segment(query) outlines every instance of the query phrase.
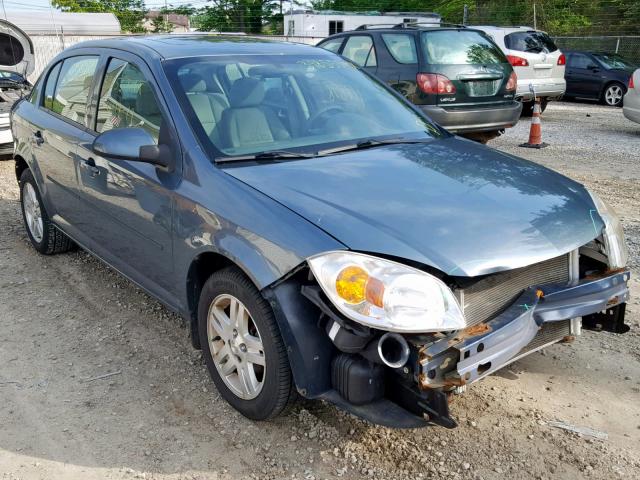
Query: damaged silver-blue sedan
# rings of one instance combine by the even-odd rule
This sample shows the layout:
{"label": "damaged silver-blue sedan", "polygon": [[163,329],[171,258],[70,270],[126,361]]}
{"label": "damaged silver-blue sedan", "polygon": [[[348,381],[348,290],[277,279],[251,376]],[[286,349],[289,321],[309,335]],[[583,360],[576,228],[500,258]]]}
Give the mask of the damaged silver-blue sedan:
{"label": "damaged silver-blue sedan", "polygon": [[306,46],[233,37],[163,36],[102,40],[71,46],[50,63],[28,97],[12,111],[16,171],[26,231],[35,249],[42,254],[61,253],[77,244],[132,280],[190,322],[193,346],[201,348],[211,376],[223,397],[246,417],[261,420],[277,416],[297,394],[310,399],[324,399],[373,422],[402,428],[431,424],[456,426],[448,408],[448,395],[545,346],[574,337],[585,327],[625,332],[624,310],[628,295],[627,253],[621,224],[610,207],[582,185],[541,166],[456,137],[441,129],[390,88],[331,52]]}

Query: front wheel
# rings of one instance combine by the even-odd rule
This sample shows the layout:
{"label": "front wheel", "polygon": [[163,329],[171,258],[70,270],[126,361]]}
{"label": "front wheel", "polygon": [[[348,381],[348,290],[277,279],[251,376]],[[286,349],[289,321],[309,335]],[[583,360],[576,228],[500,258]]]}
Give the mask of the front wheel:
{"label": "front wheel", "polygon": [[70,238],[57,228],[50,219],[43,204],[36,182],[30,170],[26,169],[22,174],[19,181],[20,189],[20,200],[23,219],[29,239],[36,250],[41,253],[47,255],[69,251],[74,245]]}
{"label": "front wheel", "polygon": [[249,279],[238,268],[230,267],[213,274],[204,285],[200,297],[198,311],[199,335],[205,361],[212,379],[223,398],[242,414],[253,420],[263,420],[275,417],[283,411],[292,396],[292,378],[285,347],[269,303],[264,299]]}
{"label": "front wheel", "polygon": [[625,87],[620,83],[615,82],[611,84],[606,87],[603,93],[603,99],[605,104],[610,106],[617,107],[622,105],[624,94],[625,96]]}

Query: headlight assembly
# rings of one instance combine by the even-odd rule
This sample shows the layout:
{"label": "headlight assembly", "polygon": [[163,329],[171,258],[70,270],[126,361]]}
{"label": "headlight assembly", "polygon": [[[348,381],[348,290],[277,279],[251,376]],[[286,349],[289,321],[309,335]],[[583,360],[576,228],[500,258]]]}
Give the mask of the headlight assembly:
{"label": "headlight assembly", "polygon": [[589,193],[595,205],[597,210],[605,225],[605,229],[603,233],[604,242],[610,268],[622,268],[626,266],[628,259],[628,251],[621,222],[612,207],[590,190]]}
{"label": "headlight assembly", "polygon": [[308,262],[315,277],[326,295],[340,312],[352,320],[377,329],[405,333],[436,332],[462,329],[466,326],[462,311],[451,290],[439,279],[429,274],[402,264],[367,255],[345,251],[335,251],[317,255],[309,258]]}

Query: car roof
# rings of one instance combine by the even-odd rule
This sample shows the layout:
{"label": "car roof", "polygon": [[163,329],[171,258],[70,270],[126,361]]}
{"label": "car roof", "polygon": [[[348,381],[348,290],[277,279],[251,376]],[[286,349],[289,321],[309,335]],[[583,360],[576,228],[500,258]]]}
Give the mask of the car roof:
{"label": "car roof", "polygon": [[68,50],[80,48],[107,48],[125,50],[143,56],[151,55],[161,59],[168,59],[208,55],[275,54],[285,54],[289,55],[304,54],[330,54],[330,52],[321,51],[312,46],[247,36],[191,34],[192,35],[165,35],[127,36],[88,41],[79,43],[72,46]]}
{"label": "car roof", "polygon": [[385,33],[399,33],[418,32],[436,30],[478,30],[473,26],[468,26],[442,23],[441,24],[428,22],[422,23],[419,22],[410,24],[378,24],[362,25],[356,28],[331,35],[321,41],[347,35],[356,35],[369,34],[378,32]]}

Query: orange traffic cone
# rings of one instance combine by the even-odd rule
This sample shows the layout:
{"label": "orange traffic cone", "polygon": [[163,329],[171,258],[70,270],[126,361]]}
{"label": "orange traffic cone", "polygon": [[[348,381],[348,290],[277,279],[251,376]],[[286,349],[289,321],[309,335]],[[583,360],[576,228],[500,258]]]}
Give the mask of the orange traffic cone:
{"label": "orange traffic cone", "polygon": [[536,96],[534,105],[531,123],[529,139],[527,143],[521,144],[520,147],[534,148],[538,149],[543,148],[549,145],[546,143],[542,142],[541,122],[541,111],[540,98]]}

